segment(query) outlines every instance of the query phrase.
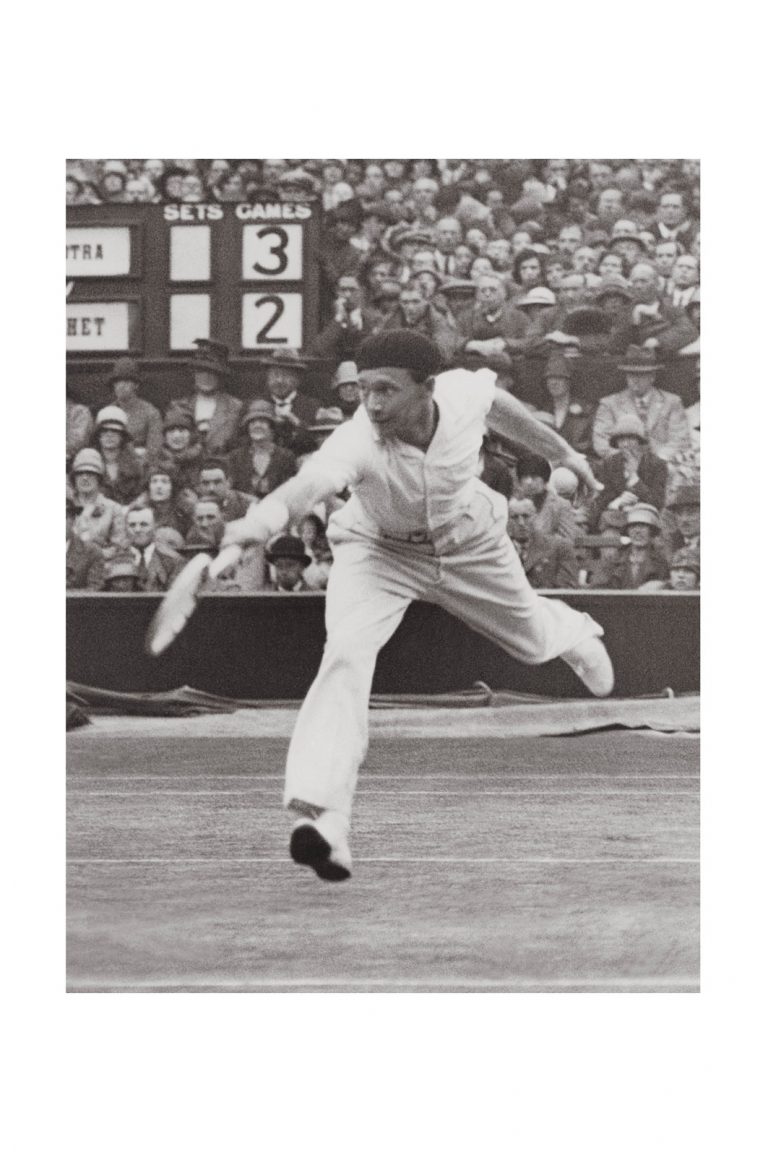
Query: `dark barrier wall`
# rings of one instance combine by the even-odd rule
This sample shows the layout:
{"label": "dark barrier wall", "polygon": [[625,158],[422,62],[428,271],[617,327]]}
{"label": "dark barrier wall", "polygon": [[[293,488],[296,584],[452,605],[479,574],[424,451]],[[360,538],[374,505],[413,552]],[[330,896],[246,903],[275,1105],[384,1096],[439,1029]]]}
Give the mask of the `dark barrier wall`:
{"label": "dark barrier wall", "polygon": [[[67,678],[89,686],[121,691],[167,690],[183,685],[239,699],[298,699],[304,695],[318,666],[324,641],[323,594],[212,595],[202,598],[197,611],[175,643],[158,659],[147,656],[143,648],[146,629],[160,598],[149,594],[69,594],[67,604]],[[433,605],[413,603],[396,633],[380,654],[373,690],[380,693],[437,693],[466,689],[479,679],[494,688],[558,696],[583,696],[588,694],[571,670],[559,659],[538,667],[525,666]],[[699,690],[699,594],[588,592],[551,593],[598,619],[615,664],[618,695],[643,695],[671,688],[677,693]]]}

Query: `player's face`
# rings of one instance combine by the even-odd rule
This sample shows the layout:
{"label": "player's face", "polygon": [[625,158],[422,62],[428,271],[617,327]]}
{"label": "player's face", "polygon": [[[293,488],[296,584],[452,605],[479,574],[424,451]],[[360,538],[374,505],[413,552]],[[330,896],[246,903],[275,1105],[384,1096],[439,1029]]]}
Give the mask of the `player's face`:
{"label": "player's face", "polygon": [[396,437],[402,433],[408,433],[424,415],[425,410],[431,403],[431,388],[423,384],[417,384],[407,369],[383,367],[361,371],[359,377],[359,391],[361,402],[373,426],[385,436]]}
{"label": "player's face", "polygon": [[126,523],[127,533],[130,541],[136,548],[145,548],[153,541],[155,528],[154,523],[154,516],[151,509],[129,512]]}

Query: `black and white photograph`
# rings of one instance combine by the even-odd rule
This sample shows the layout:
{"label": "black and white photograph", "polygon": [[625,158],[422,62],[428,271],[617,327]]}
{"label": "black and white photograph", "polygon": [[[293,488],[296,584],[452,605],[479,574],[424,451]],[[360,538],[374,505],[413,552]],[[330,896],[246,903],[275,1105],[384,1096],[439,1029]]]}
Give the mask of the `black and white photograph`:
{"label": "black and white photograph", "polygon": [[92,158],[66,160],[67,993],[672,994],[699,992],[700,213],[700,159]]}

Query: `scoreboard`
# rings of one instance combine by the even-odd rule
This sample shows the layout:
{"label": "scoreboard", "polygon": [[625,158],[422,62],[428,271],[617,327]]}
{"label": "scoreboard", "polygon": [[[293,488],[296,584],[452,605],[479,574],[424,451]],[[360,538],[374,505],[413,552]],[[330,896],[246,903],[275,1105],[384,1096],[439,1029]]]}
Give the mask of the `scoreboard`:
{"label": "scoreboard", "polygon": [[82,363],[128,355],[160,361],[187,360],[197,338],[211,338],[226,342],[234,359],[256,357],[273,348],[305,348],[317,331],[319,319],[319,275],[320,205],[315,201],[294,203],[99,205],[68,208],[66,236],[66,346],[68,358]]}

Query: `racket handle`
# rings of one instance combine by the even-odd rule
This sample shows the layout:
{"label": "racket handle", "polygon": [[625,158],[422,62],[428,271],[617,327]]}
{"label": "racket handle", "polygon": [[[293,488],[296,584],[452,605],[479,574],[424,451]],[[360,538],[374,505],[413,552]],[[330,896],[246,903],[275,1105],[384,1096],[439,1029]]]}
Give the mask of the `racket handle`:
{"label": "racket handle", "polygon": [[215,558],[211,561],[207,575],[211,581],[215,580],[220,574],[240,560],[243,550],[241,546],[237,544],[232,544],[223,548]]}

